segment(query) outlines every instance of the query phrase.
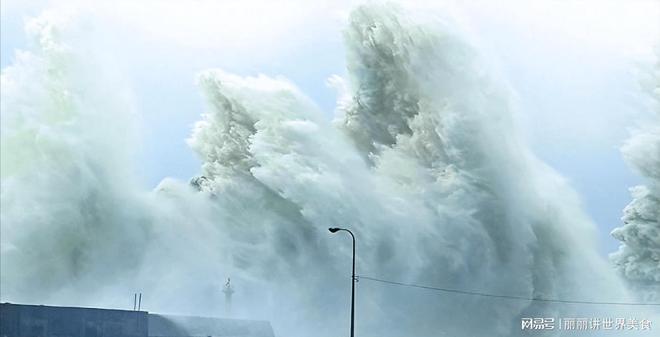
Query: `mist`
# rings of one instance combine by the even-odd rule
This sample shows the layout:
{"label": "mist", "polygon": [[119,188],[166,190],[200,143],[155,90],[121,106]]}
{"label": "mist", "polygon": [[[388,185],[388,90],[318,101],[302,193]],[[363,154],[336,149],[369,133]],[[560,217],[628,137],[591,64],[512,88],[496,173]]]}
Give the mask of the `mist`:
{"label": "mist", "polygon": [[[473,37],[450,15],[375,3],[352,8],[343,25],[346,75],[334,75],[328,82],[339,92],[333,118],[299,86],[281,76],[232,74],[231,69],[206,69],[193,75],[205,104],[185,143],[201,164],[189,179],[166,177],[153,189],[143,187],[139,155],[144,125],[133,95],[93,34],[82,34],[96,24],[79,12],[45,12],[25,24],[31,47],[16,54],[13,64],[2,69],[1,301],[65,305],[127,307],[134,292],[142,292],[147,311],[211,316],[222,315],[222,285],[229,276],[236,288],[233,317],[270,320],[278,336],[334,336],[347,332],[349,295],[350,240],[342,234],[331,235],[326,228],[337,226],[352,228],[358,240],[358,274],[402,282],[524,297],[623,302],[639,300],[638,288],[629,286],[598,251],[598,230],[569,182],[534,154],[528,142],[513,89],[489,61]],[[585,306],[440,294],[416,289],[386,286],[363,279],[357,284],[357,332],[366,336],[521,336],[520,317],[617,317],[660,318],[656,312],[639,307]],[[643,151],[654,131],[642,131],[625,146],[627,157],[652,181],[657,178],[657,162],[643,153],[657,153],[657,146]],[[658,186],[635,189],[635,200],[626,214],[657,213],[655,206],[644,206]],[[658,248],[644,246],[627,255]],[[657,277],[642,277],[645,281],[658,282]]]}

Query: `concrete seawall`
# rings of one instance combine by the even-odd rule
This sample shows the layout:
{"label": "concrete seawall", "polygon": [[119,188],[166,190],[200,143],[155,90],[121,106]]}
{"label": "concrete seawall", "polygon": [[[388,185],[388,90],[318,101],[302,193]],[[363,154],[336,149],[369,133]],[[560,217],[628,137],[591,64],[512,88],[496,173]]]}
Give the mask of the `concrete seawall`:
{"label": "concrete seawall", "polygon": [[144,311],[137,311],[91,308],[49,306],[2,303],[0,307],[0,337],[192,337],[203,336],[220,337],[224,336],[241,337],[275,337],[269,321],[226,319],[218,318],[151,314]]}
{"label": "concrete seawall", "polygon": [[58,307],[34,305],[25,305],[2,303],[0,310],[0,337],[53,337],[57,336],[76,337],[143,337],[148,336],[148,313],[143,311],[133,311],[89,308],[67,307]]}

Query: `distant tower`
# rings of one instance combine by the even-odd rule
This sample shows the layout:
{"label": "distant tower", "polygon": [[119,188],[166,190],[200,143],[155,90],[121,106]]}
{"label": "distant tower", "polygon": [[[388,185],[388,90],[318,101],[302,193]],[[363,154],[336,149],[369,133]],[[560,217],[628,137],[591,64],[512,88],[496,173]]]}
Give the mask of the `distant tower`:
{"label": "distant tower", "polygon": [[230,282],[230,278],[228,278],[226,283],[224,286],[223,290],[222,290],[225,295],[225,315],[227,316],[231,316],[231,301],[232,295],[234,292],[233,288],[231,286]]}

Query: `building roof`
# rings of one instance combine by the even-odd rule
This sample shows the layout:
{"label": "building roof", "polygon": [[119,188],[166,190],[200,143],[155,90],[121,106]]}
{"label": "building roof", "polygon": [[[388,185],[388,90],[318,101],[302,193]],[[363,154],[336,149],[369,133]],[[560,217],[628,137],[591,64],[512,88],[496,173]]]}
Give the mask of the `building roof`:
{"label": "building roof", "polygon": [[274,337],[274,333],[270,324],[268,321],[249,320],[230,319],[206,317],[149,314],[148,324],[150,337],[200,336],[227,337]]}

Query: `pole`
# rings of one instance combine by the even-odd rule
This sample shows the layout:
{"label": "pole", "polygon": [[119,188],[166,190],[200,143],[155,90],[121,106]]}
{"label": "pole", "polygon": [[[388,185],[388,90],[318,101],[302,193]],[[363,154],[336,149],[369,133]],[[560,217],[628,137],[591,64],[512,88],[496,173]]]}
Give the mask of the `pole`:
{"label": "pole", "polygon": [[354,317],[355,311],[354,313],[355,305],[355,286],[356,280],[355,271],[356,247],[355,238],[353,234],[350,230],[346,230],[351,236],[353,240],[353,245],[352,268],[352,289],[351,312],[351,324],[350,337],[354,337]]}
{"label": "pole", "polygon": [[354,234],[350,230],[342,228],[329,228],[330,233],[335,233],[339,231],[346,231],[351,235],[352,239],[352,263],[351,286],[351,316],[350,337],[354,337],[354,328],[355,306],[355,284],[357,280],[355,273],[356,265],[356,240]]}

